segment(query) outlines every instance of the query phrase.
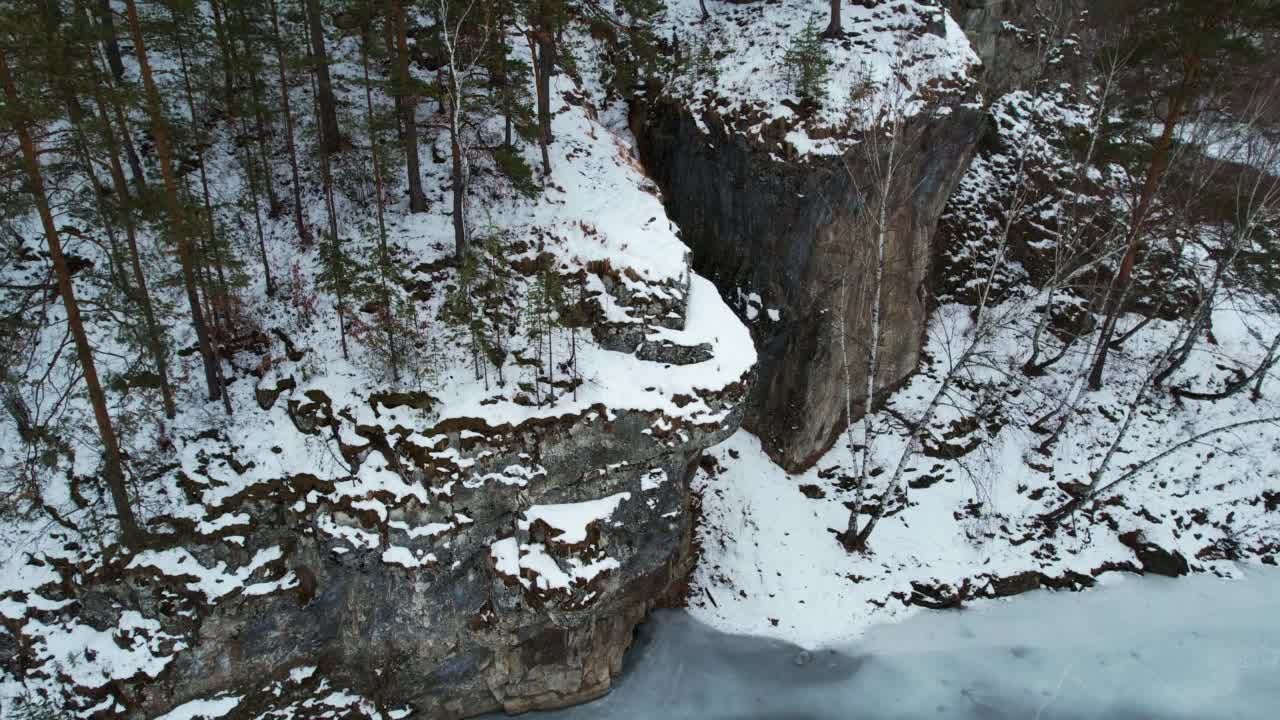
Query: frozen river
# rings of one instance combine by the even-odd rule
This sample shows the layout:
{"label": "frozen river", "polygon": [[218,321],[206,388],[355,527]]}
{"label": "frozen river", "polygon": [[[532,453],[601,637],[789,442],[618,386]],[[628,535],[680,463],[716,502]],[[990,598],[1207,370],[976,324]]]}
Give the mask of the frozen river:
{"label": "frozen river", "polygon": [[586,706],[527,716],[538,720],[778,718],[828,718],[846,720],[893,718],[1188,718],[1280,718],[1280,570],[1248,570],[1243,581],[1200,576],[1177,579],[1106,576],[1100,588],[1086,593],[1038,592],[1003,601],[984,602],[961,611],[925,612],[902,623],[878,627],[854,645],[809,651],[778,641],[721,634],[676,611],[660,611],[640,630],[623,675],[610,695]]}

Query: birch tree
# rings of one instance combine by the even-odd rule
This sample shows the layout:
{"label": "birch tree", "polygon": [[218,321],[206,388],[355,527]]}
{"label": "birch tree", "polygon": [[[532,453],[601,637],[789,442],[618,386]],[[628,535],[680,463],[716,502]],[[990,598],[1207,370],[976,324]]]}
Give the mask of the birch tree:
{"label": "birch tree", "polygon": [[[872,123],[846,170],[853,176],[855,167],[868,168],[873,182],[866,192],[874,199],[865,212],[873,214],[867,225],[871,248],[870,330],[866,345],[867,379],[859,434],[853,431],[853,402],[847,323],[839,333],[846,383],[846,439],[854,456],[854,499],[845,529],[836,533],[838,541],[850,552],[865,552],[873,532],[890,507],[902,493],[907,466],[920,451],[937,414],[956,384],[989,349],[995,335],[1026,314],[1028,303],[1009,303],[995,311],[990,310],[996,278],[1004,271],[1012,227],[1027,205],[1028,189],[1024,184],[1027,146],[1019,146],[1016,176],[1004,207],[998,232],[990,240],[994,248],[984,276],[980,280],[968,328],[952,328],[943,323],[931,332],[946,335],[940,343],[953,351],[945,360],[937,387],[917,416],[905,419],[906,438],[888,477],[868,511],[864,506],[867,490],[878,470],[872,468],[879,438],[887,429],[878,426],[875,412],[877,380],[884,329],[882,324],[887,252],[894,238],[890,208],[914,191],[910,176],[916,160],[910,138],[911,106],[915,91],[909,83],[912,69],[904,67],[900,52],[898,66],[890,75],[887,86],[879,90],[880,103]],[[845,295],[850,273],[856,267],[849,266],[841,283],[842,307],[848,308]]]}
{"label": "birch tree", "polygon": [[441,70],[444,93],[443,111],[451,149],[452,222],[455,242],[455,255],[460,264],[466,256],[471,238],[468,222],[467,192],[471,179],[470,154],[472,147],[468,116],[476,87],[482,78],[486,47],[494,30],[490,25],[490,18],[474,0],[437,0],[436,7],[439,37],[447,62]]}

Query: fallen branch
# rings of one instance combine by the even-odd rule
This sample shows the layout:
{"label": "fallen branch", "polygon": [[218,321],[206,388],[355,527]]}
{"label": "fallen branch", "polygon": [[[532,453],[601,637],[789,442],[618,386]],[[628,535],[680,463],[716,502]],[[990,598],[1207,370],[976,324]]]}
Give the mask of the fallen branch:
{"label": "fallen branch", "polygon": [[1062,519],[1072,514],[1084,504],[1097,498],[1133,478],[1152,465],[1191,445],[1199,443],[1212,436],[1253,426],[1265,424],[1280,425],[1280,415],[1239,422],[1214,428],[1187,439],[1170,447],[1154,456],[1134,466],[1118,478],[1079,496],[1055,510],[1041,516],[1041,520],[1050,528],[1056,527]]}

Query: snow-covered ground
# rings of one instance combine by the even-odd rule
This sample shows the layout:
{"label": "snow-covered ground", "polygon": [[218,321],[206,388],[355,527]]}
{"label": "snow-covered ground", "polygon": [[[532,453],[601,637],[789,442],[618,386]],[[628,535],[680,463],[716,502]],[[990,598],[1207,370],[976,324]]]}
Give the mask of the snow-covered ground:
{"label": "snow-covered ground", "polygon": [[935,612],[874,630],[861,641],[812,652],[788,642],[719,633],[680,611],[660,611],[641,630],[626,671],[609,696],[586,706],[530,716],[543,720],[622,720],[652,718],[719,720],[750,718],[1021,718],[1042,720],[1074,718],[1272,718],[1280,702],[1280,624],[1275,622],[1280,572],[1271,568],[1245,571],[1235,581],[1206,576],[1178,579],[1108,576],[1099,589],[1086,593],[1040,591],[1004,601],[990,601],[962,611]]}
{"label": "snow-covered ground", "polygon": [[[995,580],[1034,570],[1056,578],[1072,572],[1087,576],[1112,564],[1135,564],[1134,553],[1118,536],[1136,529],[1160,547],[1183,553],[1194,569],[1231,577],[1240,566],[1223,558],[1222,548],[1232,547],[1244,557],[1274,563],[1280,550],[1280,521],[1275,494],[1280,485],[1280,425],[1270,424],[1225,434],[1189,446],[1158,463],[1106,497],[1121,497],[1088,520],[1047,535],[1038,517],[1070,499],[1063,486],[1086,484],[1123,418],[1128,399],[1141,387],[1151,358],[1163,350],[1173,333],[1172,323],[1156,321],[1115,354],[1104,391],[1088,394],[1049,458],[1032,451],[1044,438],[1027,427],[1071,390],[1081,359],[1072,356],[1041,378],[1021,378],[1027,326],[1013,328],[992,342],[990,366],[971,372],[972,388],[956,392],[930,428],[937,438],[953,431],[982,395],[1017,383],[1017,392],[1007,392],[998,423],[950,438],[954,445],[978,439],[979,447],[957,459],[916,454],[906,472],[908,506],[879,524],[867,555],[846,553],[831,531],[845,529],[854,492],[841,488],[841,476],[854,474],[848,445],[841,441],[811,471],[792,477],[769,461],[756,438],[744,430],[713,450],[720,469],[699,474],[695,487],[703,493],[702,556],[689,597],[692,616],[723,631],[775,637],[813,648],[857,638],[874,625],[902,619],[922,609],[906,603],[915,584],[960,586],[969,580],[972,594],[988,592]],[[1254,417],[1280,417],[1274,378],[1268,394],[1254,402],[1247,391],[1218,402],[1181,402],[1162,391],[1143,405],[1109,477],[1205,430]],[[893,467],[906,437],[891,413],[914,417],[938,383],[970,322],[967,307],[944,306],[932,322],[926,365],[879,413],[882,426],[899,428],[877,442],[874,465]],[[1270,339],[1280,328],[1280,318],[1230,304],[1214,313],[1215,346],[1202,347],[1175,380],[1223,377],[1226,368],[1253,366],[1263,349],[1251,326]]]}
{"label": "snow-covered ground", "polygon": [[855,2],[842,5],[844,37],[822,42],[831,63],[817,107],[801,111],[788,75],[787,50],[811,19],[819,32],[827,26],[827,6],[814,3],[740,3],[709,0],[704,3],[711,17],[703,19],[699,0],[670,0],[662,20],[661,36],[677,38],[688,65],[701,54],[709,67],[680,71],[668,91],[681,96],[697,119],[709,112],[729,119],[729,127],[757,143],[783,126],[793,156],[834,155],[848,148],[853,134],[867,127],[880,111],[884,96],[901,99],[906,116],[937,109],[938,98],[967,91],[979,61],[963,31],[944,7],[919,0],[894,0],[867,7]]}

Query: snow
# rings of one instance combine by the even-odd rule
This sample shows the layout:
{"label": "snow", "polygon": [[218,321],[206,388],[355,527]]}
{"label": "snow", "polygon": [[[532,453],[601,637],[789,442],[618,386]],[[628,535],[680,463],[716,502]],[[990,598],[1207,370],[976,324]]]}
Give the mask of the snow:
{"label": "snow", "polygon": [[226,563],[221,561],[212,567],[206,567],[196,560],[186,548],[177,547],[160,551],[148,550],[136,556],[129,564],[129,569],[151,568],[163,575],[175,578],[190,578],[186,583],[188,590],[203,594],[208,602],[215,602],[237,590],[241,590],[250,576],[260,568],[284,556],[279,546],[260,550],[246,566],[232,570],[228,568]]}
{"label": "snow", "polygon": [[606,519],[614,512],[620,503],[630,499],[631,493],[623,492],[611,496],[578,503],[535,505],[524,511],[524,519],[520,523],[520,528],[527,531],[532,524],[541,521],[558,532],[553,539],[556,543],[572,545],[584,542],[587,537],[588,526]]}
{"label": "snow", "polygon": [[616,569],[621,565],[615,558],[601,557],[595,560],[585,561],[578,557],[571,557],[566,560],[570,568],[566,571],[548,552],[546,546],[541,543],[520,543],[514,536],[491,543],[491,555],[496,571],[503,575],[517,579],[525,589],[544,591],[567,591],[574,587],[584,585],[605,572]]}
{"label": "snow", "polygon": [[225,696],[213,699],[199,699],[188,702],[160,716],[155,720],[211,720],[225,716],[237,707],[241,698],[237,696]]}
{"label": "snow", "polygon": [[[140,673],[155,678],[165,666],[169,658],[162,650],[166,642],[178,639],[161,631],[159,622],[145,617],[133,610],[124,611],[116,628],[103,631],[75,621],[47,624],[38,619],[28,619],[26,630],[43,641],[34,648],[37,660],[55,662],[70,681],[85,687],[96,687],[110,680],[129,678]],[[177,652],[186,646],[178,640],[169,652]]]}
{"label": "snow", "polygon": [[[1145,369],[1175,336],[1175,324],[1156,320],[1114,354],[1105,390],[1089,395],[1048,458],[1031,451],[1044,439],[1026,427],[1069,391],[1078,358],[1062,361],[1042,377],[1022,382],[1021,392],[1006,397],[1001,428],[977,430],[980,449],[954,460],[917,454],[907,466],[908,506],[879,524],[868,555],[849,554],[834,540],[833,530],[845,530],[852,491],[840,488],[840,476],[852,474],[849,448],[842,440],[809,471],[792,477],[772,463],[752,434],[742,430],[713,450],[723,474],[698,473],[693,486],[703,497],[702,559],[695,571],[689,611],[700,620],[727,632],[775,637],[815,648],[858,638],[874,625],[903,619],[921,610],[893,596],[912,593],[911,582],[960,586],[966,579],[980,593],[994,580],[1031,570],[1057,577],[1069,571],[1087,575],[1111,563],[1134,563],[1133,552],[1117,539],[1120,533],[1138,529],[1159,546],[1182,553],[1196,570],[1230,576],[1239,573],[1235,562],[1212,559],[1214,543],[1243,541],[1242,551],[1273,558],[1274,521],[1267,518],[1262,495],[1277,488],[1280,470],[1268,459],[1280,444],[1280,426],[1263,425],[1184,448],[1122,487],[1125,503],[1104,511],[1115,527],[1097,521],[1078,533],[1067,528],[1056,537],[1043,537],[1037,529],[1038,516],[1064,503],[1063,483],[1090,483],[1099,458],[1113,438],[1129,398],[1144,384]],[[1245,392],[1226,401],[1182,404],[1165,394],[1146,403],[1122,449],[1126,468],[1203,431],[1253,417],[1280,416],[1274,395],[1255,402]],[[1245,292],[1214,312],[1215,346],[1201,346],[1178,377],[1202,382],[1229,367],[1253,367],[1280,326],[1280,317],[1260,311]],[[932,319],[924,369],[888,399],[892,413],[917,417],[970,332],[969,308],[945,304]],[[990,311],[1016,319],[983,350],[988,362],[968,374],[975,389],[1020,373],[1031,316],[1014,321],[1033,304],[1017,297]],[[890,433],[877,441],[872,466],[893,466],[906,438],[900,426],[886,410],[877,416]],[[976,396],[957,391],[929,428],[939,437],[975,406]],[[810,499],[800,486],[815,486],[824,496]],[[1254,528],[1239,537],[1232,528]]]}
{"label": "snow", "polygon": [[383,562],[402,566],[410,569],[430,565],[436,561],[434,554],[426,553],[419,557],[415,556],[411,549],[401,546],[392,546],[384,550],[381,556]]}
{"label": "snow", "polygon": [[644,475],[641,479],[641,491],[648,492],[656,490],[669,479],[666,472],[660,468],[655,468]]}
{"label": "snow", "polygon": [[[712,17],[703,21],[699,0],[668,0],[659,35],[676,38],[687,57],[705,47],[713,57],[714,72],[695,75],[686,68],[667,91],[680,96],[699,120],[704,113],[745,119],[727,126],[758,142],[779,123],[786,127],[783,139],[795,157],[842,154],[851,145],[852,132],[868,126],[887,95],[915,98],[927,88],[959,97],[968,90],[979,61],[963,31],[944,7],[920,0],[891,0],[869,8],[857,3],[844,3],[842,13],[846,39],[822,42],[832,59],[823,99],[814,115],[804,118],[794,110],[796,97],[786,80],[784,56],[790,44],[812,16],[820,31],[827,23],[827,6],[795,3],[739,3],[707,0],[705,4]],[[915,115],[925,108],[924,103],[912,102],[908,115]]]}
{"label": "snow", "polygon": [[514,577],[519,575],[519,543],[515,537],[508,537],[491,544],[491,555],[494,561],[496,570],[501,574]]}

